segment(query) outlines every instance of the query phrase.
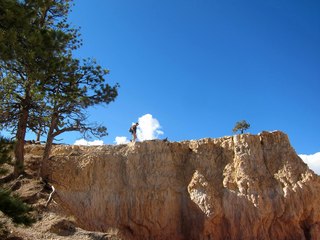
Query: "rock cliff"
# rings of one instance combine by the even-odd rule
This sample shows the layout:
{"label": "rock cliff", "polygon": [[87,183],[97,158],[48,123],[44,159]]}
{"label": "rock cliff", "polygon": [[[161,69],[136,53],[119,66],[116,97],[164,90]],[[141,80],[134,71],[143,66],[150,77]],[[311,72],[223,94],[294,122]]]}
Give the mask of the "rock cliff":
{"label": "rock cliff", "polygon": [[[255,239],[266,240],[297,239],[301,240],[320,239],[320,180],[297,155],[292,147],[286,134],[277,132],[263,132],[257,135],[244,134],[214,139],[204,139],[196,141],[172,142],[157,140],[133,143],[116,146],[56,146],[46,168],[46,176],[56,189],[55,201],[59,202],[69,214],[74,216],[78,225],[86,230],[115,233],[122,239],[159,239],[196,240],[205,239],[224,240]],[[36,147],[29,151],[36,153]]]}

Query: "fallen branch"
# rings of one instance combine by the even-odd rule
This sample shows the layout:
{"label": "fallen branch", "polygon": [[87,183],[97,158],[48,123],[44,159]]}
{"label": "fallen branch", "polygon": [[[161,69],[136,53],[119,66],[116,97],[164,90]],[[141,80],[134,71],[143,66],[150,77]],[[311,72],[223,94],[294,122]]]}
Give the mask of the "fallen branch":
{"label": "fallen branch", "polygon": [[5,177],[0,179],[0,184],[8,183],[9,182],[13,180],[14,178],[15,180],[15,175],[12,173],[10,174],[9,175]]}
{"label": "fallen branch", "polygon": [[55,193],[55,189],[53,185],[51,185],[52,191],[50,194],[48,199],[45,205],[45,207],[47,207],[51,201],[52,199],[53,194]]}
{"label": "fallen branch", "polygon": [[13,181],[14,182],[10,184],[8,188],[10,191],[14,191],[20,188],[21,187],[21,183],[20,180],[25,176],[21,175]]}

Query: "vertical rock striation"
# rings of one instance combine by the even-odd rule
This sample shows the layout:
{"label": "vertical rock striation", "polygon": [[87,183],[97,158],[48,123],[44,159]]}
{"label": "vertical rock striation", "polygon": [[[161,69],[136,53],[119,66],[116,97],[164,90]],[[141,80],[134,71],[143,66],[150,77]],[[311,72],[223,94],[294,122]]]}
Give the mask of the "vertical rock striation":
{"label": "vertical rock striation", "polygon": [[291,146],[286,134],[278,132],[263,132],[258,135],[243,134],[216,139],[204,139],[196,141],[168,142],[157,140],[125,145],[88,147],[72,146],[55,146],[46,173],[49,180],[56,188],[56,200],[60,202],[68,212],[74,216],[81,227],[90,230],[107,232],[118,231],[122,239],[173,239],[182,240],[197,239],[234,240],[243,239],[247,240],[254,239],[266,240],[297,239],[305,240],[320,239],[320,180],[297,155]]}

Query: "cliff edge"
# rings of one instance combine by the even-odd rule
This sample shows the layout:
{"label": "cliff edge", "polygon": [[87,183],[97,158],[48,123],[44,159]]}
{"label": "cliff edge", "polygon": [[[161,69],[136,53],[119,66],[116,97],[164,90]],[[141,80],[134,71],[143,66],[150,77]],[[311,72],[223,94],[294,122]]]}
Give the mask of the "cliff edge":
{"label": "cliff edge", "polygon": [[[292,147],[286,134],[276,131],[274,132],[263,132],[257,135],[244,134],[214,139],[204,139],[196,141],[172,142],[156,140],[113,146],[55,146],[46,169],[46,176],[51,184],[56,188],[55,200],[71,215],[75,217],[77,225],[86,230],[114,233],[121,239],[165,239],[190,240],[209,239],[222,240],[257,239],[264,240],[299,239],[303,240],[320,239],[320,180],[297,155]],[[36,153],[37,147],[30,148],[28,153]]]}

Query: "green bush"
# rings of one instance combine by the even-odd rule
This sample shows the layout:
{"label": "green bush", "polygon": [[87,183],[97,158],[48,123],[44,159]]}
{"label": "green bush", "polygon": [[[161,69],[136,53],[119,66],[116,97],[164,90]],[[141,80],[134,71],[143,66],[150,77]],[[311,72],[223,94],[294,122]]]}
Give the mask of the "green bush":
{"label": "green bush", "polygon": [[13,142],[8,139],[1,136],[0,137],[0,166],[5,163],[10,163],[11,161],[10,152],[12,152],[13,148]]}
{"label": "green bush", "polygon": [[28,225],[26,226],[31,225],[34,221],[34,220],[30,215],[30,211],[32,211],[32,208],[16,196],[12,196],[10,192],[6,190],[2,189],[0,189],[0,211],[1,211],[6,215],[10,217],[14,223]]}
{"label": "green bush", "polygon": [[[35,220],[30,216],[31,207],[25,203],[20,199],[16,196],[12,195],[10,191],[0,188],[0,209],[3,213],[11,218],[14,223],[27,225],[31,225]],[[1,136],[0,137],[0,172],[5,171],[1,167],[2,164],[11,162],[10,153],[13,148],[13,143],[9,140]]]}

